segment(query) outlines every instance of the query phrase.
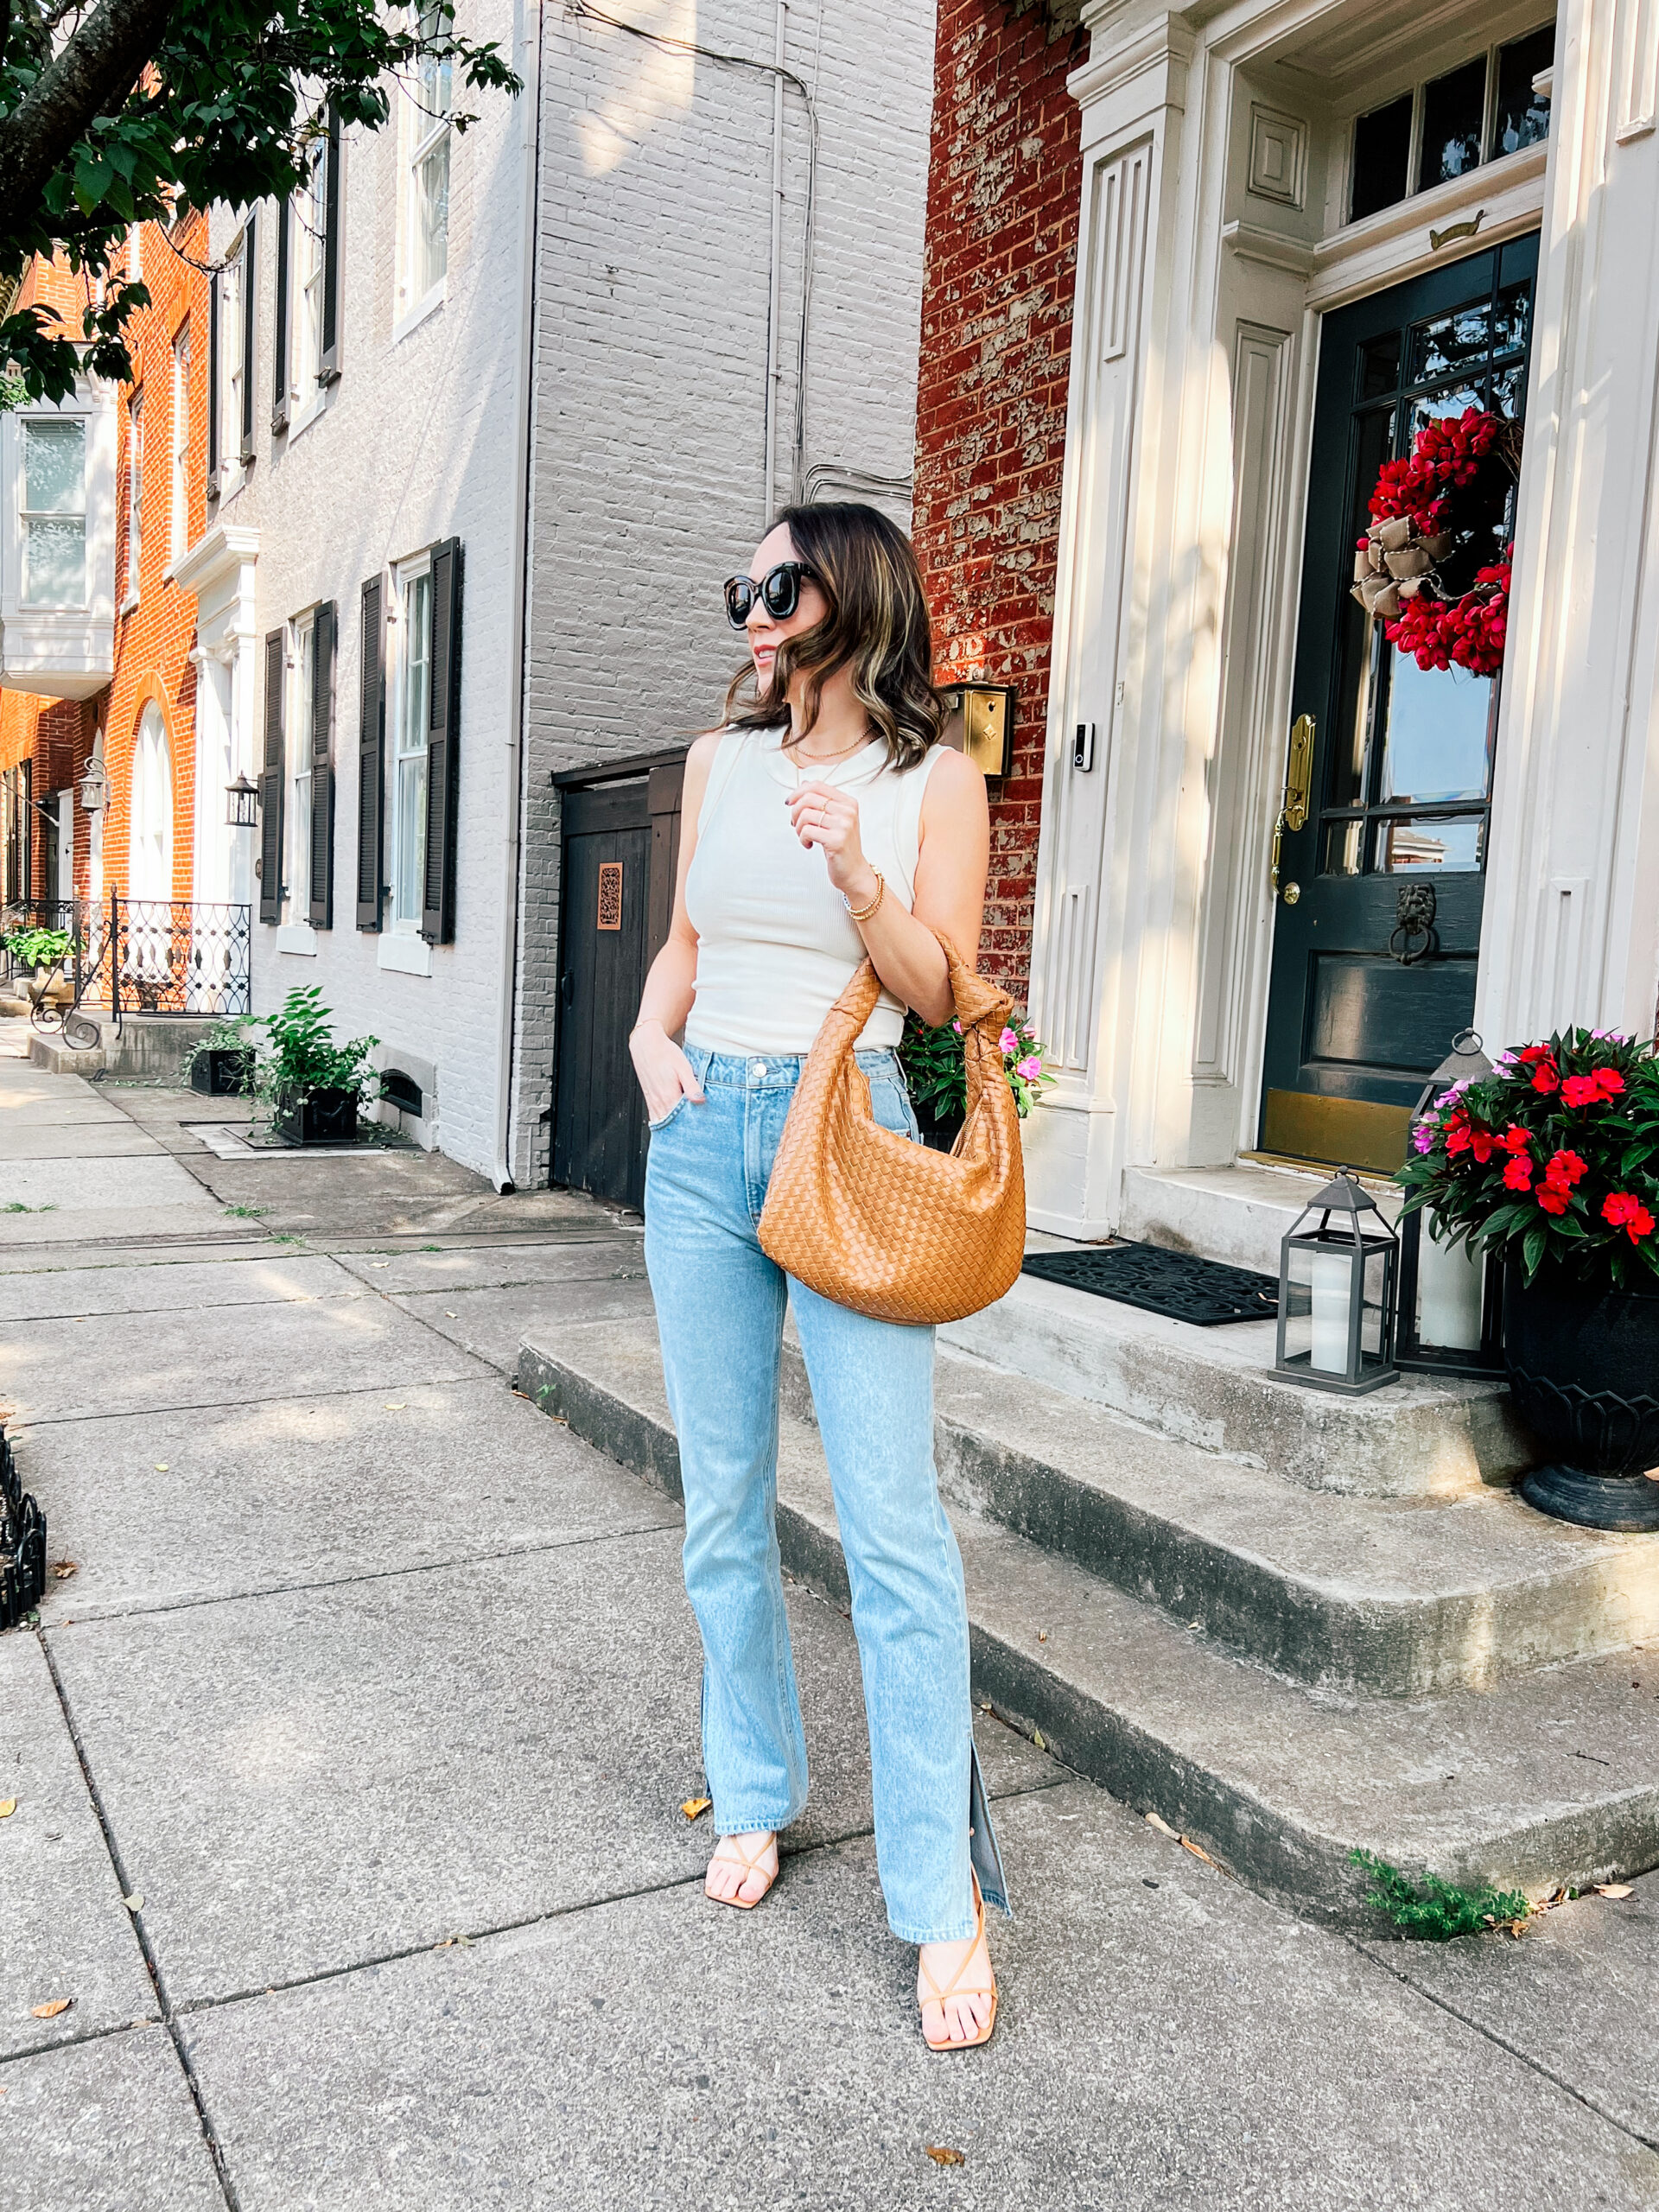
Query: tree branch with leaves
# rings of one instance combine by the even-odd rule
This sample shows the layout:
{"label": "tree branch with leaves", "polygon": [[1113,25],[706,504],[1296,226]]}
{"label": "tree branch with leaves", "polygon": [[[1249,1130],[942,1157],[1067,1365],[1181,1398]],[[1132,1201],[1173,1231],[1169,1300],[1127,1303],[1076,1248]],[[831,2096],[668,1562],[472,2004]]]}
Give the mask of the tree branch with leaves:
{"label": "tree branch with leaves", "polygon": [[[447,60],[469,92],[518,92],[522,85],[498,43],[459,36],[449,0],[429,0],[417,11],[378,10],[372,0],[0,0],[0,298],[37,256],[60,260],[86,280],[87,300],[78,334],[41,304],[15,310],[0,321],[0,377],[29,399],[67,397],[82,370],[118,380],[132,374],[124,333],[133,313],[149,301],[145,287],[118,267],[130,224],[172,221],[181,209],[288,198],[304,182],[308,151],[334,110],[343,125],[381,129],[391,117],[391,90],[428,59]],[[460,108],[450,119],[459,133],[478,118]]]}

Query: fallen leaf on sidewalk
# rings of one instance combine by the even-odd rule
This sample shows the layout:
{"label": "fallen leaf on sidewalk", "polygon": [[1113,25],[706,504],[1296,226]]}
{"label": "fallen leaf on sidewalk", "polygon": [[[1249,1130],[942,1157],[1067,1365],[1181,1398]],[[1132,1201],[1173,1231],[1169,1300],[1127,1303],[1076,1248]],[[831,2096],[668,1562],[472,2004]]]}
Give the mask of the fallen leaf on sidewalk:
{"label": "fallen leaf on sidewalk", "polygon": [[0,1819],[10,1817],[16,1810],[18,1801],[15,1796],[3,1800],[0,1800]]}
{"label": "fallen leaf on sidewalk", "polygon": [[1148,1810],[1144,1816],[1146,1823],[1160,1834],[1173,1840],[1179,1840],[1178,1832],[1172,1828],[1155,1811]]}
{"label": "fallen leaf on sidewalk", "polygon": [[710,1798],[705,1796],[689,1799],[681,1804],[680,1809],[687,1821],[694,1821],[710,1808],[712,1802]]}
{"label": "fallen leaf on sidewalk", "polygon": [[142,1910],[144,1901],[143,1892],[136,1891],[124,1897],[123,1902],[130,1911],[136,1913]]}
{"label": "fallen leaf on sidewalk", "polygon": [[1045,1738],[1039,1729],[1033,1729],[1033,1741],[1034,1747],[1043,1751],[1047,1748]]}
{"label": "fallen leaf on sidewalk", "polygon": [[1626,1898],[1632,1894],[1632,1885],[1621,1884],[1595,1885],[1595,1893],[1599,1896],[1615,1900]]}
{"label": "fallen leaf on sidewalk", "polygon": [[1178,1838],[1182,1847],[1204,1863],[1214,1868],[1217,1866],[1217,1862],[1201,1847],[1184,1834]]}
{"label": "fallen leaf on sidewalk", "polygon": [[925,2145],[925,2154],[937,2164],[942,2166],[957,2166],[965,2164],[964,2153],[945,2145]]}
{"label": "fallen leaf on sidewalk", "polygon": [[62,1560],[53,1563],[52,1569],[54,1579],[60,1580],[70,1579],[78,1570],[79,1562],[69,1560]]}
{"label": "fallen leaf on sidewalk", "polygon": [[42,2019],[50,2019],[57,2017],[70,2008],[74,2000],[67,1997],[52,2000],[45,2004],[32,2008],[32,2017]]}

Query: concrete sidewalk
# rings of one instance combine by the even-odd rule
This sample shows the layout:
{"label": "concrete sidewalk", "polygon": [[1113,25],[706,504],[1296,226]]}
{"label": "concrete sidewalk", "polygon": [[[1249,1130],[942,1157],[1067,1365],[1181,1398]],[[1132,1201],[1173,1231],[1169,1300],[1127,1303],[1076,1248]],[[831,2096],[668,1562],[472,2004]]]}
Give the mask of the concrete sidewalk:
{"label": "concrete sidewalk", "polygon": [[679,1582],[677,1511],[512,1393],[510,1376],[525,1330],[649,1310],[637,1220],[556,1192],[504,1198],[440,1157],[219,1159],[187,1125],[239,1118],[237,1103],[48,1075],[21,1060],[24,1025],[0,1023],[0,1378],[22,1476],[48,1510],[54,1580],[37,1627],[0,1637],[0,2200],[10,2212],[471,2212],[476,2208],[1659,2208],[1659,1878],[1551,1912],[1532,1934],[1441,1947],[1355,1942],[1304,1924],[1224,1878],[987,1715],[979,1732],[1020,1916],[991,1930],[1004,2001],[994,2044],[952,2059],[922,2048],[912,1998],[915,1954],[886,1935],[874,1864],[861,1687],[849,1623],[800,1588],[790,1593],[815,1784],[775,1892],[753,1916],[709,1906],[699,1886],[712,1835],[677,1809],[700,1790],[697,1639]]}

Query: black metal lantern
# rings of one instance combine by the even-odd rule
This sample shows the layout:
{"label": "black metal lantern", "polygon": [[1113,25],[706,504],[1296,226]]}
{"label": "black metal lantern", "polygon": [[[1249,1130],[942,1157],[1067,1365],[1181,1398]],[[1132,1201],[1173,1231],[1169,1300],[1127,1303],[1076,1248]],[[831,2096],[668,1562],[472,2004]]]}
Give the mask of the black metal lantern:
{"label": "black metal lantern", "polygon": [[[1500,1257],[1473,1254],[1465,1242],[1452,1245],[1437,1241],[1426,1226],[1423,1209],[1403,1217],[1400,1226],[1399,1294],[1395,1357],[1401,1370],[1477,1378],[1500,1377],[1504,1371],[1502,1343],[1503,1266]],[[1421,1095],[1411,1120],[1414,1130],[1451,1087],[1481,1082],[1494,1074],[1478,1033],[1465,1028],[1453,1039],[1452,1049]]]}
{"label": "black metal lantern", "polygon": [[78,794],[82,810],[88,814],[98,814],[106,810],[110,797],[110,785],[107,772],[101,760],[93,757],[87,762],[79,779]]}
{"label": "black metal lantern", "polygon": [[226,788],[226,824],[235,828],[251,828],[257,825],[258,788],[243,774],[239,774]]}
{"label": "black metal lantern", "polygon": [[1397,1378],[1393,1353],[1397,1240],[1387,1220],[1351,1170],[1343,1169],[1318,1192],[1282,1240],[1275,1373],[1283,1379],[1341,1395],[1363,1395]]}

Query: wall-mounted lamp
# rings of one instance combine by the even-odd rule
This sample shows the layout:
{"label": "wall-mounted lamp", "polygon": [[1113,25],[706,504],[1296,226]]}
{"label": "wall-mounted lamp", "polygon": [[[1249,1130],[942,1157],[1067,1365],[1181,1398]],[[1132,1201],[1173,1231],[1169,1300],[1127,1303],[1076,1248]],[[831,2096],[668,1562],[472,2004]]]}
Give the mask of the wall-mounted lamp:
{"label": "wall-mounted lamp", "polygon": [[107,808],[111,794],[109,779],[102,761],[95,757],[90,760],[79,782],[78,793],[81,809],[89,814],[99,814]]}
{"label": "wall-mounted lamp", "polygon": [[940,695],[947,711],[942,741],[961,750],[988,777],[1004,778],[1011,772],[1016,693],[1015,687],[966,683],[942,688]]}
{"label": "wall-mounted lamp", "polygon": [[258,788],[243,774],[239,774],[226,788],[226,825],[235,828],[251,828],[257,825]]}

